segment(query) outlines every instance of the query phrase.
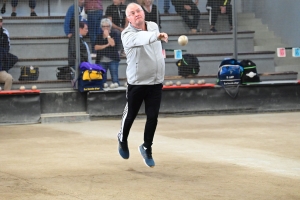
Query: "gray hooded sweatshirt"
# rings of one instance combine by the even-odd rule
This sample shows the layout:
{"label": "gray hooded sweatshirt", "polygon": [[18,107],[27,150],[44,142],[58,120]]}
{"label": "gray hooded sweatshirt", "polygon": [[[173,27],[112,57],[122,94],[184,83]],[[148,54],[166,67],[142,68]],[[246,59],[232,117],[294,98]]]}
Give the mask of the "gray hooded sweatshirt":
{"label": "gray hooded sweatshirt", "polygon": [[134,27],[130,24],[122,31],[121,37],[123,45],[127,58],[127,68],[126,70],[127,82],[132,85],[150,85],[159,84],[164,81],[165,69],[165,61],[162,52],[162,45],[160,40],[157,40],[157,36],[159,32],[158,25],[153,22],[146,22],[147,30],[149,31],[143,31]]}

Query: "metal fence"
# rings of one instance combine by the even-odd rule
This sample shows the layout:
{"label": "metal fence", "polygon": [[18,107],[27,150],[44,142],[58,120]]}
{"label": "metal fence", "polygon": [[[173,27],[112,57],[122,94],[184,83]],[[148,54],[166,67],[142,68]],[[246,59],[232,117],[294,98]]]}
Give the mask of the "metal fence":
{"label": "metal fence", "polygon": [[[168,0],[144,0],[139,1],[150,19],[159,19],[160,30],[169,34],[169,42],[163,44],[166,54],[166,77],[178,76],[175,53],[180,49],[183,54],[188,53],[195,54],[198,58],[201,67],[198,76],[204,78],[213,77],[207,81],[213,81],[218,69],[219,63],[225,58],[233,57],[239,60],[246,59],[252,60],[257,64],[259,73],[269,73],[288,71],[299,71],[299,27],[297,20],[299,6],[297,0],[292,1],[278,0],[203,0],[187,2],[188,6],[182,5],[184,1]],[[17,63],[13,57],[9,57],[11,68],[7,71],[14,79],[12,89],[19,89],[21,85],[30,88],[34,85],[41,89],[56,88],[73,88],[71,79],[76,79],[80,55],[79,30],[79,21],[83,19],[70,17],[66,20],[66,13],[77,16],[82,13],[82,9],[71,9],[73,4],[75,8],[85,1],[81,0],[45,0],[37,1],[19,0],[17,6],[15,1],[0,1],[2,8],[2,28],[9,38],[9,53],[18,57]],[[100,19],[108,17],[107,8],[114,2],[111,0],[101,0],[101,8],[94,9],[90,8],[84,10],[87,17],[88,35],[83,37],[89,47],[93,63],[111,61],[106,58],[97,59],[97,51],[93,48],[101,43],[101,34],[105,28],[100,25]],[[121,43],[117,50],[120,56],[118,66],[119,84],[124,84],[126,80],[126,57],[123,52]],[[71,31],[76,39],[74,64],[70,66],[69,42]],[[186,35],[189,41],[184,47],[178,44],[178,38],[182,35]],[[109,72],[107,82],[109,85],[113,81]],[[126,5],[134,1],[125,0],[121,2]],[[111,27],[119,30],[119,34],[124,27],[119,27]],[[67,65],[75,70],[67,70]],[[0,86],[4,89],[3,80]],[[5,11],[2,6],[6,2]],[[85,0],[86,5],[89,0]],[[121,10],[117,10],[120,15]]]}

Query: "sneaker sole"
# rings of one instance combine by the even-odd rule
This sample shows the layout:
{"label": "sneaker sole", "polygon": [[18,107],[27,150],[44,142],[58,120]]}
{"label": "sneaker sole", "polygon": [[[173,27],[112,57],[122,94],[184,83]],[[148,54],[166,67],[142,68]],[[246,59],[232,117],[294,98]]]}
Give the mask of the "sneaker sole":
{"label": "sneaker sole", "polygon": [[138,147],[138,150],[140,153],[146,166],[152,168],[156,167],[154,166],[156,165],[152,166],[147,165],[147,164],[144,158],[140,149],[140,147]]}

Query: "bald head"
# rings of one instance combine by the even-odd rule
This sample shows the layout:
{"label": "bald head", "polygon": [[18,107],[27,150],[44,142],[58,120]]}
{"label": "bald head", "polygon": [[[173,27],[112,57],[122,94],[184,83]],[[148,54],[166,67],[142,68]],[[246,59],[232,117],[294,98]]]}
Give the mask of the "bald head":
{"label": "bald head", "polygon": [[139,4],[135,3],[131,3],[127,5],[126,11],[126,15],[128,18],[131,14],[135,14],[133,13],[131,13],[136,11],[139,10],[143,10],[141,6]]}

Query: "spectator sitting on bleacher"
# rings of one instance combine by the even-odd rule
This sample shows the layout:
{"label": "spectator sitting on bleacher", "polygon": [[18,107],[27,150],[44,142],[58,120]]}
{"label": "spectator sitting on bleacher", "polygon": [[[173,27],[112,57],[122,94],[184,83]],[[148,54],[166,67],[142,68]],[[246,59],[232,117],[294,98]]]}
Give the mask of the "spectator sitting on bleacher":
{"label": "spectator sitting on bleacher", "polygon": [[[35,9],[36,5],[36,0],[29,0],[29,6],[31,9],[30,17],[31,16],[37,16],[37,15],[34,9]],[[11,0],[12,11],[11,16],[13,17],[17,16],[16,9],[18,4],[18,0]],[[3,15],[6,11],[6,0],[3,1],[3,6],[1,10],[1,12]]]}
{"label": "spectator sitting on bleacher", "polygon": [[[194,2],[191,0],[171,0],[176,12],[182,17],[184,21],[190,29],[190,33],[196,33],[200,17],[200,12],[197,6],[198,4],[198,0],[194,0],[196,1]],[[191,20],[188,15],[192,15],[193,17],[193,19]]]}
{"label": "spectator sitting on bleacher", "polygon": [[12,81],[13,78],[12,77],[8,72],[18,61],[18,57],[10,53],[9,52],[10,48],[10,44],[9,33],[7,29],[3,28],[3,20],[1,15],[0,18],[0,82],[4,82],[5,83],[4,88],[4,90],[9,90],[11,89]]}
{"label": "spectator sitting on bleacher", "polygon": [[[96,42],[95,49],[97,51],[96,64],[100,64],[107,71],[109,70],[111,75],[112,83],[117,83],[119,86],[120,84],[118,77],[118,71],[120,59],[118,51],[118,46],[120,46],[121,40],[121,39],[117,34],[115,31],[111,31],[112,27],[112,23],[110,19],[104,17],[101,21],[102,34],[98,35]],[[107,73],[103,73],[103,83],[106,83],[107,79]]]}
{"label": "spectator sitting on bleacher", "polygon": [[[66,35],[70,38],[75,32],[74,31],[75,23],[74,12],[75,14],[74,8],[74,4],[70,6],[66,14],[64,24],[64,31]],[[84,0],[78,0],[79,20],[79,21],[83,21],[86,20],[85,15],[84,17],[82,13],[84,6]]]}
{"label": "spectator sitting on bleacher", "polygon": [[156,5],[153,4],[153,0],[142,0],[142,7],[144,11],[145,15],[145,21],[152,21],[158,24],[159,26],[160,29],[161,27],[161,23],[160,14],[158,10]]}
{"label": "spectator sitting on bleacher", "polygon": [[226,14],[228,15],[228,20],[230,27],[230,32],[232,29],[232,9],[231,0],[208,0],[207,3],[207,7],[211,7],[211,24],[210,31],[213,32],[217,32],[217,29],[216,31],[215,26],[218,16],[219,13]]}
{"label": "spectator sitting on bleacher", "polygon": [[8,73],[8,70],[14,66],[18,61],[18,57],[10,53],[9,52],[10,48],[10,44],[9,33],[7,30],[8,29],[3,28],[3,20],[1,15],[0,18],[0,82],[3,83],[4,81],[4,90],[10,90],[12,86],[12,82],[13,80],[12,76]]}
{"label": "spectator sitting on bleacher", "polygon": [[[87,62],[92,63],[92,61],[89,48],[87,44],[84,40],[83,37],[87,35],[88,31],[88,25],[84,22],[80,21],[82,22],[79,22],[79,38],[78,38],[80,46],[80,57],[79,66],[81,62]],[[68,65],[74,69],[76,69],[75,64],[76,66],[76,53],[75,34],[74,34],[70,37],[68,47]]]}

